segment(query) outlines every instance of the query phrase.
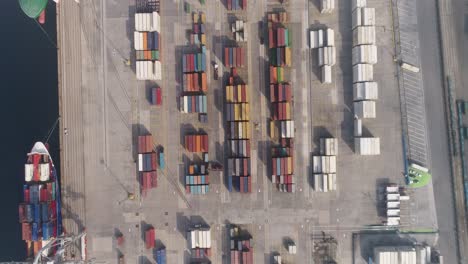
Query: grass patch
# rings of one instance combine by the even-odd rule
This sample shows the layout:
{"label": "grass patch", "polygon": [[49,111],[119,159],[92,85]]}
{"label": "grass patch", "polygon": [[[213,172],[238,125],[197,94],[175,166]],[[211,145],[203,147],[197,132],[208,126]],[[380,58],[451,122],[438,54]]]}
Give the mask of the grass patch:
{"label": "grass patch", "polygon": [[417,188],[425,186],[430,182],[431,178],[431,174],[414,167],[410,166],[408,170],[409,187],[413,188]]}

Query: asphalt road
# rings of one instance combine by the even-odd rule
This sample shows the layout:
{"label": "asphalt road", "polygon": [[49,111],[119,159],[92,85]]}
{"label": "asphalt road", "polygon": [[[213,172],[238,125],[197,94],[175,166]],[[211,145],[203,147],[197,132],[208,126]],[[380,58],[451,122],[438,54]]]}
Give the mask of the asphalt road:
{"label": "asphalt road", "polygon": [[435,0],[418,0],[418,28],[421,46],[421,62],[426,106],[428,141],[429,157],[433,179],[433,185],[439,229],[439,247],[446,263],[457,263],[457,254],[456,247],[457,243],[455,233],[455,214],[452,182],[450,176],[450,169],[447,128],[445,112],[441,66],[442,64],[440,53],[439,36],[437,30],[437,23],[436,4]]}

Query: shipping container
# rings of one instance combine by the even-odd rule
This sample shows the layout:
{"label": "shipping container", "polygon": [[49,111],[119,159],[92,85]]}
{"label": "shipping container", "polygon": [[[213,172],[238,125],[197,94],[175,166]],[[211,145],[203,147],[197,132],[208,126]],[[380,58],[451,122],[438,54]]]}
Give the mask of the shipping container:
{"label": "shipping container", "polygon": [[369,64],[357,64],[353,66],[353,83],[364,82],[368,82],[373,81],[373,65]]}
{"label": "shipping container", "polygon": [[321,8],[320,12],[323,14],[331,14],[335,7],[335,0],[321,0]]}
{"label": "shipping container", "polygon": [[361,82],[353,84],[353,99],[354,101],[367,100],[377,100],[378,98],[378,86],[377,82]]}
{"label": "shipping container", "polygon": [[364,45],[375,45],[376,43],[376,37],[375,26],[359,26],[353,29],[353,46]]}
{"label": "shipping container", "polygon": [[355,152],[359,154],[360,155],[380,155],[380,138],[371,138],[355,137],[355,143],[354,141],[355,148]]}
{"label": "shipping container", "polygon": [[321,69],[321,82],[324,84],[331,84],[332,82],[332,73],[331,66],[329,65],[324,65],[320,67]]}
{"label": "shipping container", "polygon": [[353,47],[352,52],[352,64],[354,65],[362,63],[363,64],[376,64],[378,60],[377,57],[377,46],[373,45],[361,45]]}
{"label": "shipping container", "polygon": [[354,113],[355,117],[359,119],[366,118],[376,118],[376,105],[375,101],[365,100],[367,101],[356,101],[353,103],[354,107]]}
{"label": "shipping container", "polygon": [[146,249],[154,248],[155,244],[155,229],[151,227],[145,231],[145,243]]}

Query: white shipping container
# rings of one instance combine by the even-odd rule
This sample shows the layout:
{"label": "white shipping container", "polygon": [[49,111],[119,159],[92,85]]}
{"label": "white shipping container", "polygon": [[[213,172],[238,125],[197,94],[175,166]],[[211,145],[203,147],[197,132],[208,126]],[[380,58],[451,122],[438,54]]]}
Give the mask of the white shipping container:
{"label": "white shipping container", "polygon": [[375,45],[361,45],[357,46],[354,46],[352,50],[352,64],[354,65],[362,63],[363,64],[376,64],[378,59],[377,58],[377,46]]}
{"label": "white shipping container", "polygon": [[50,176],[50,168],[48,163],[42,163],[39,165],[40,171],[40,181],[48,181]]}
{"label": "white shipping container", "polygon": [[359,119],[368,118],[376,118],[376,106],[375,101],[371,101],[367,100],[368,101],[360,101],[354,102],[354,113],[355,117]]}
{"label": "white shipping container", "polygon": [[366,0],[352,0],[352,10],[353,10],[359,7],[366,7],[367,3]]}
{"label": "white shipping container", "polygon": [[315,174],[313,175],[314,179],[314,190],[318,192],[322,191],[323,190],[322,187],[323,178],[322,174]]}
{"label": "white shipping container", "polygon": [[328,65],[333,66],[336,64],[336,51],[335,47],[324,47],[324,65]]}
{"label": "white shipping container", "polygon": [[313,173],[321,173],[322,171],[322,169],[321,156],[313,156]]}
{"label": "white shipping container", "polygon": [[318,48],[318,64],[319,66],[323,66],[324,64],[324,48],[322,47],[320,48]]}
{"label": "white shipping container", "polygon": [[[162,71],[161,67],[162,69],[161,62],[159,61],[155,61],[154,64],[154,76],[153,80],[162,80]],[[150,63],[152,63],[151,61]]]}
{"label": "white shipping container", "polygon": [[323,190],[324,192],[328,192],[328,176],[327,174],[323,174],[323,178],[322,182],[323,186]]}
{"label": "white shipping container", "polygon": [[337,189],[336,184],[336,174],[330,174],[328,175],[328,179],[329,187],[328,185],[329,190],[334,191]]}
{"label": "white shipping container", "polygon": [[387,201],[387,208],[390,209],[395,209],[400,208],[400,201]]}
{"label": "white shipping container", "polygon": [[142,42],[143,34],[137,31],[135,31],[134,34],[134,49],[137,50],[142,50],[143,46],[142,44],[143,44]]}
{"label": "white shipping container", "polygon": [[367,26],[375,26],[375,8],[367,8],[367,7],[361,9],[362,25]]}
{"label": "white shipping container", "polygon": [[326,46],[335,46],[334,30],[329,28],[326,31]]}
{"label": "white shipping container", "polygon": [[331,84],[332,82],[332,75],[331,66],[329,65],[324,65],[322,66],[321,67],[321,82],[324,84]]}
{"label": "white shipping container", "polygon": [[355,137],[355,152],[361,155],[380,155],[380,138],[371,138]]}
{"label": "white shipping container", "polygon": [[138,171],[143,171],[143,156],[142,154],[138,154]]}
{"label": "white shipping container", "polygon": [[319,47],[323,47],[324,45],[324,35],[323,37],[324,33],[323,30],[318,30],[318,45]]}
{"label": "white shipping container", "polygon": [[152,15],[152,26],[151,31],[155,31],[160,32],[160,24],[161,24],[160,20],[160,16],[157,12],[153,12]]}
{"label": "white shipping container", "polygon": [[338,154],[338,143],[336,138],[320,138],[320,152],[322,155],[329,156],[334,156]]}
{"label": "white shipping container", "polygon": [[34,175],[33,169],[34,171],[34,165],[32,164],[25,164],[25,180],[26,182],[30,182],[33,178],[33,173]]}
{"label": "white shipping container", "polygon": [[362,13],[361,9],[363,8],[357,8],[352,11],[352,29],[353,29],[359,26],[362,26]]}
{"label": "white shipping container", "polygon": [[370,64],[357,64],[353,66],[353,83],[362,82],[366,82],[373,81],[373,66]]}
{"label": "white shipping container", "polygon": [[361,137],[362,135],[362,119],[355,118],[354,121],[354,137]]}
{"label": "white shipping container", "polygon": [[141,23],[142,25],[141,18],[141,14],[137,13],[135,15],[135,30],[138,31],[143,31],[141,30],[142,28]]}
{"label": "white shipping container", "polygon": [[353,99],[354,101],[367,100],[377,100],[378,98],[378,86],[377,82],[361,82],[357,83],[353,83]]}
{"label": "white shipping container", "polygon": [[374,44],[376,43],[376,39],[375,26],[359,26],[353,29],[353,46],[370,44]]}
{"label": "white shipping container", "polygon": [[312,49],[321,47],[319,46],[318,31],[312,31],[311,29],[310,34],[310,48]]}

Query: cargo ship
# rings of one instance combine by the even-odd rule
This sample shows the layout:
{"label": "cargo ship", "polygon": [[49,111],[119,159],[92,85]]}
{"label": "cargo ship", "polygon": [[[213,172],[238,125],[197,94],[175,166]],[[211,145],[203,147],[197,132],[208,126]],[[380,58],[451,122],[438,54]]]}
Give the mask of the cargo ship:
{"label": "cargo ship", "polygon": [[[19,205],[19,218],[22,228],[22,239],[26,242],[27,254],[27,258],[34,258],[39,252],[44,247],[62,233],[60,189],[58,179],[58,175],[51,156],[45,144],[41,142],[36,142],[28,155],[24,168],[23,200]],[[52,247],[42,251],[40,255],[50,257],[55,254],[56,249]]]}
{"label": "cargo ship", "polygon": [[18,0],[20,7],[24,13],[26,15],[31,18],[36,19],[41,24],[45,24],[46,18],[46,9],[48,1],[49,0]]}

